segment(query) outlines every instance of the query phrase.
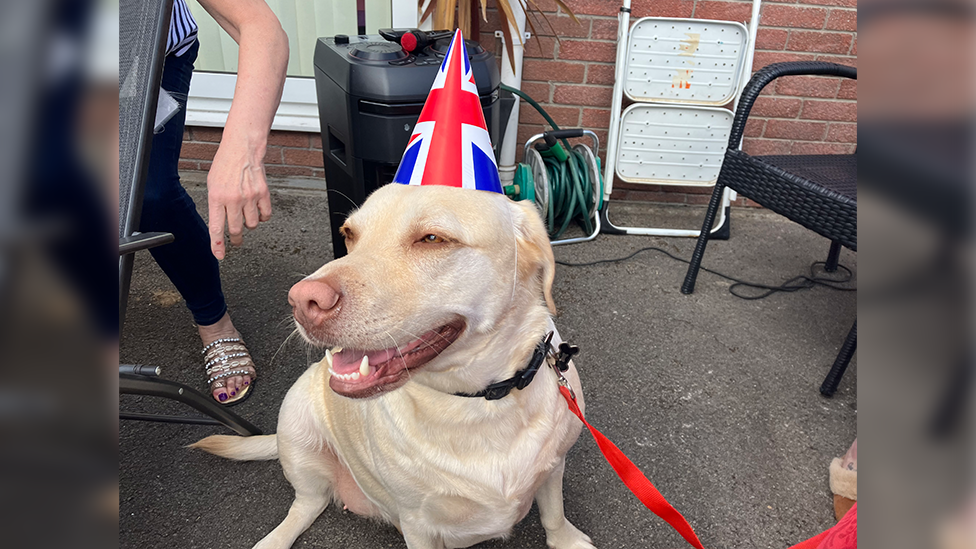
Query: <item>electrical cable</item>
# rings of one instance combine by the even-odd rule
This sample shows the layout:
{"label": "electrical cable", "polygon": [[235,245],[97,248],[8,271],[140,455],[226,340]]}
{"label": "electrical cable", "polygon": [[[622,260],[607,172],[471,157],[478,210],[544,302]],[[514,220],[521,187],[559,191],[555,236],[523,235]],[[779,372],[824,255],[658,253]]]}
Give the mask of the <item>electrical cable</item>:
{"label": "electrical cable", "polygon": [[[582,229],[588,234],[594,232],[590,212],[595,210],[594,197],[602,194],[602,183],[598,181],[594,182],[584,154],[572,148],[567,139],[560,139],[568,159],[563,160],[556,155],[548,155],[542,152],[550,187],[547,211],[542,212],[547,223],[550,239],[555,240],[562,236],[572,220],[577,219]],[[517,96],[529,103],[547,122],[557,132],[560,128],[546,111],[532,98],[520,90],[501,83],[500,88]]]}
{"label": "electrical cable", "polygon": [[[810,264],[810,276],[799,275],[777,286],[773,286],[741,280],[702,266],[700,270],[716,275],[734,283],[729,288],[729,292],[735,297],[745,300],[759,300],[779,292],[790,293],[815,287],[820,286],[839,291],[854,291],[858,289],[839,286],[852,280],[854,273],[847,267],[838,263],[838,267],[847,273],[841,278],[828,278],[816,275],[815,270],[818,265],[826,265],[822,260]],[[689,260],[679,257],[659,247],[650,246],[639,249],[624,257],[591,261],[592,262],[574,263],[556,260],[557,264],[569,267],[581,267],[622,262],[630,259],[645,251],[656,251],[682,263],[689,264]],[[750,288],[766,291],[756,295],[744,295],[735,290],[740,287]]]}

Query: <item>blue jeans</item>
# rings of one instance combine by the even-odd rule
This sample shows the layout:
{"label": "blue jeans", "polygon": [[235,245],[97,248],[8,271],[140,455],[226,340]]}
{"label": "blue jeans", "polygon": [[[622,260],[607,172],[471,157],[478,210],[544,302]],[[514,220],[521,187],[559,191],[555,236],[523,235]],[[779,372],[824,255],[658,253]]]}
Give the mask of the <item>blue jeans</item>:
{"label": "blue jeans", "polygon": [[161,84],[179,103],[181,108],[153,138],[140,227],[142,232],[161,231],[172,233],[175,237],[175,242],[149,250],[153,257],[183,297],[197,324],[204,326],[214,324],[228,311],[221,288],[218,262],[211,251],[208,227],[198,213],[195,204],[179,181],[178,165],[184,130],[187,97],[193,68],[200,42],[195,42],[193,46],[181,56],[169,55],[165,60]]}

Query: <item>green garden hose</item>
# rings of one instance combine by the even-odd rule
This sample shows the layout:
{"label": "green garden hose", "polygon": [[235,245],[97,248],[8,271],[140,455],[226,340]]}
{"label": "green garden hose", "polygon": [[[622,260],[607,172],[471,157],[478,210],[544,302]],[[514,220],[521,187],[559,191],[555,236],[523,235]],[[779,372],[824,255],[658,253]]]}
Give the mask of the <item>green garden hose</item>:
{"label": "green garden hose", "polygon": [[[542,212],[548,228],[550,239],[558,239],[565,231],[575,218],[587,235],[593,232],[593,221],[590,216],[599,206],[593,202],[602,195],[602,177],[595,181],[584,154],[570,146],[566,138],[562,138],[561,143],[547,139],[548,150],[540,150],[545,165],[549,183],[549,198],[546,211]],[[520,90],[501,84],[501,89],[510,92],[523,99],[537,110],[556,132],[560,131],[559,127],[543,108],[529,96]],[[597,165],[597,174],[601,171]]]}

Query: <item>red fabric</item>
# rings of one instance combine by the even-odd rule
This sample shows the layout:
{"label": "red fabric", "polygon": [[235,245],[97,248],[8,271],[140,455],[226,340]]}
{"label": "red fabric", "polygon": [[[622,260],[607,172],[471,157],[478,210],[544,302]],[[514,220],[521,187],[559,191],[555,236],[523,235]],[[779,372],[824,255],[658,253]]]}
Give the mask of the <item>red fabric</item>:
{"label": "red fabric", "polygon": [[690,544],[697,549],[704,549],[697,536],[690,525],[678,511],[673,508],[653,485],[633,463],[608,439],[586,421],[568,389],[561,386],[560,390],[567,402],[570,410],[579,418],[592,434],[605,457],[624,483],[645,506],[668,523]]}
{"label": "red fabric", "polygon": [[793,546],[789,549],[857,549],[857,502],[852,507],[836,525],[816,536]]}

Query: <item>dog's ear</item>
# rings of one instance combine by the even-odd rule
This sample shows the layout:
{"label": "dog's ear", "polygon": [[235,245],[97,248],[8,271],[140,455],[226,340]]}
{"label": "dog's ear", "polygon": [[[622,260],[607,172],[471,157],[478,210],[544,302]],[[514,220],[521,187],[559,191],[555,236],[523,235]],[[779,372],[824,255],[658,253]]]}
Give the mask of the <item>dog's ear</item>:
{"label": "dog's ear", "polygon": [[518,275],[520,280],[529,280],[533,277],[540,277],[542,281],[544,298],[551,313],[555,314],[556,310],[552,295],[552,289],[555,272],[555,263],[552,249],[545,225],[536,207],[531,202],[525,201],[516,202],[510,201],[514,211],[515,231],[518,259]]}

